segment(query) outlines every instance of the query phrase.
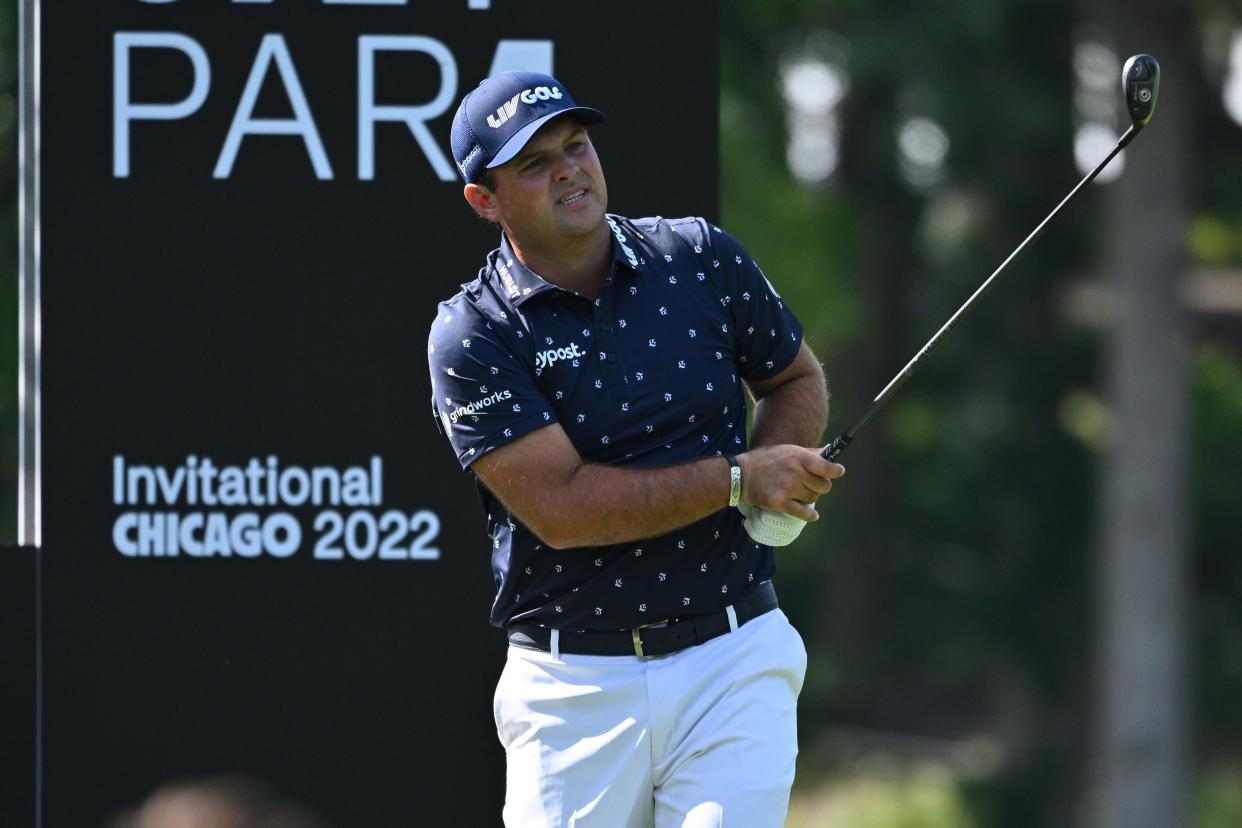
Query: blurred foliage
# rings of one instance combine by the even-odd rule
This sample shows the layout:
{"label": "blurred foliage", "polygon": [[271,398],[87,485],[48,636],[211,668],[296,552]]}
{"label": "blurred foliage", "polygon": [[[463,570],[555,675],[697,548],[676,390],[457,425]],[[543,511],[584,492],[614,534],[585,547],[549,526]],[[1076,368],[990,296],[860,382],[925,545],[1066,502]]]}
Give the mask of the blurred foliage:
{"label": "blurred foliage", "polygon": [[1227,264],[1242,257],[1242,222],[1230,222],[1212,214],[1195,217],[1190,224],[1188,236],[1188,247],[1194,260],[1207,264]]}
{"label": "blurred foliage", "polygon": [[1242,543],[1239,525],[1242,489],[1242,367],[1237,358],[1218,348],[1204,346],[1196,356],[1194,382],[1195,441],[1193,479],[1197,624],[1196,635],[1199,650],[1196,670],[1199,729],[1206,753],[1238,756],[1242,751],[1242,713],[1237,702],[1242,696],[1242,571],[1238,553]]}
{"label": "blurred foliage", "polygon": [[1198,828],[1236,828],[1242,824],[1242,766],[1228,766],[1206,770],[1195,794],[1194,809],[1194,825]]}
{"label": "blurred foliage", "polygon": [[840,779],[793,803],[785,828],[973,828],[978,824],[971,816],[962,795],[952,778],[934,769],[924,769],[910,773],[891,777],[861,776]]}
{"label": "blurred foliage", "polygon": [[[786,828],[972,828],[986,824],[1010,825],[1004,821],[982,823],[969,803],[968,787],[941,766],[926,765],[907,771],[891,771],[887,773],[853,773],[818,782],[811,790],[804,789],[791,803]],[[1196,828],[1236,828],[1242,824],[1242,767],[1230,765],[1205,769],[1195,787],[1192,811],[1192,825]]]}
{"label": "blurred foliage", "polygon": [[[840,460],[849,469],[797,546],[780,554],[782,605],[804,631],[812,661],[801,705],[803,751],[820,752],[825,730],[844,725],[962,740],[984,732],[999,740],[1004,760],[946,800],[953,822],[903,821],[902,806],[875,823],[862,814],[841,825],[1065,825],[1079,820],[1086,769],[1097,463],[1110,438],[1112,417],[1101,386],[1103,336],[1063,310],[1068,287],[1103,270],[1107,185],[1090,188],[963,323]],[[833,396],[828,439],[841,431],[1075,183],[1073,46],[1086,30],[1109,38],[1107,20],[1067,0],[960,0],[924,5],[846,0],[731,0],[722,5],[721,116],[722,222],[744,241],[803,321],[808,341],[825,363]],[[1204,752],[1235,757],[1242,753],[1242,622],[1238,508],[1242,503],[1242,325],[1236,315],[1194,319],[1194,455],[1196,706]],[[1242,272],[1242,155],[1220,97],[1230,32],[1242,21],[1230,4],[1205,0],[1194,7],[1202,43],[1201,65],[1171,56],[1164,69],[1194,73],[1194,214],[1186,226],[1187,251],[1194,263]],[[808,54],[841,66],[849,81],[834,135],[840,165],[822,185],[800,184],[785,159],[792,124],[783,94],[781,66]],[[951,140],[942,176],[932,185],[902,178],[896,137],[899,125],[912,115],[935,119]],[[831,780],[854,769],[844,760],[837,768],[800,776],[797,789],[814,798],[823,779]],[[905,800],[896,786],[876,799]],[[1114,42],[1122,55],[1142,45]]]}

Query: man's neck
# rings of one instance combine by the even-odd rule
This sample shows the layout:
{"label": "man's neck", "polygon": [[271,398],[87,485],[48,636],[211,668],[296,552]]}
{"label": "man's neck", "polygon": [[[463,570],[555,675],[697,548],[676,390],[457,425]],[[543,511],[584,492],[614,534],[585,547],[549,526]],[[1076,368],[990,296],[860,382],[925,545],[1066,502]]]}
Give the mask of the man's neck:
{"label": "man's neck", "polygon": [[518,259],[526,267],[550,283],[593,299],[608,274],[612,257],[611,236],[606,223],[601,223],[597,231],[580,239],[563,241],[551,248],[543,248],[534,244],[523,244],[507,234],[509,243]]}

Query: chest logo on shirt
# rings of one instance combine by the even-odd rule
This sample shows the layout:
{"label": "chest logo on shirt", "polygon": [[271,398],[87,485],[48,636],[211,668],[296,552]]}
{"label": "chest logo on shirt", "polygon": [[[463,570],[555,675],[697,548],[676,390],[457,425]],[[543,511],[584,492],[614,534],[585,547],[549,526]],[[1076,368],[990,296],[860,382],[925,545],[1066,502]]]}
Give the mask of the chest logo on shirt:
{"label": "chest logo on shirt", "polygon": [[587,354],[580,349],[578,343],[572,343],[566,347],[545,350],[536,353],[536,367],[540,369],[550,367],[559,360],[574,359],[581,358]]}

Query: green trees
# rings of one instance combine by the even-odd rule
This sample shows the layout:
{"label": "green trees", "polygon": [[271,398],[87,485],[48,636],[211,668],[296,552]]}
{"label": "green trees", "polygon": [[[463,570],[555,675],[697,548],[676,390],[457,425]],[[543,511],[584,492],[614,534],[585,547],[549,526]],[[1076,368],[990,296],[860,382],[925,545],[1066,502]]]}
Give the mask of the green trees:
{"label": "green trees", "polygon": [[[722,6],[722,221],[744,241],[806,323],[808,340],[824,361],[834,396],[829,438],[841,430],[1080,177],[1074,158],[1075,128],[1091,110],[1077,66],[1103,55],[1153,51],[1182,100],[1162,100],[1149,131],[1133,146],[1129,176],[1086,192],[924,366],[895,402],[841,458],[849,473],[821,505],[825,517],[780,557],[782,603],[804,630],[814,660],[803,699],[805,782],[816,768],[847,772],[876,753],[923,761],[930,738],[956,775],[979,825],[1078,825],[1088,812],[1093,710],[1105,697],[1093,693],[1100,596],[1123,586],[1106,573],[1095,592],[1098,550],[1142,536],[1177,558],[1176,533],[1148,538],[1132,513],[1100,493],[1135,474],[1104,463],[1111,438],[1159,424],[1106,381],[1114,324],[1101,309],[1117,298],[1105,275],[1157,226],[1173,249],[1152,265],[1166,275],[1149,306],[1168,305],[1194,267],[1183,267],[1187,211],[1211,217],[1201,235],[1231,268],[1242,258],[1236,234],[1242,164],[1229,150],[1217,92],[1204,85],[1200,46],[1230,20],[1206,7],[1181,39],[1158,9],[1134,10],[1149,31],[1119,25],[1120,13],[1065,3],[821,3],[747,0]],[[1175,524],[1179,501],[1194,519],[1188,566],[1238,579],[1239,563],[1216,546],[1239,545],[1222,501],[1242,505],[1241,488],[1224,480],[1241,468],[1228,435],[1237,423],[1239,319],[1214,311],[1210,330],[1192,305],[1192,349],[1213,341],[1209,357],[1199,354],[1189,438],[1167,433],[1168,445],[1195,445],[1185,487],[1174,468],[1164,502]],[[1219,661],[1242,646],[1242,630],[1221,584],[1194,585],[1186,627],[1212,643],[1184,673],[1192,690],[1179,715],[1188,716],[1195,698],[1211,698],[1214,753],[1235,757],[1242,747],[1221,691],[1239,689],[1238,675]],[[1149,211],[1125,197],[1139,162],[1160,167]],[[800,61],[829,67],[803,72],[831,93],[790,92],[790,68]],[[1163,386],[1176,401],[1178,379],[1138,371],[1139,392]],[[1184,142],[1187,166],[1181,172],[1157,132]],[[959,759],[981,744],[992,759],[981,763]],[[1140,656],[1148,640],[1118,645]],[[1111,91],[1120,106],[1119,61]],[[1200,374],[1210,364],[1212,391]]]}

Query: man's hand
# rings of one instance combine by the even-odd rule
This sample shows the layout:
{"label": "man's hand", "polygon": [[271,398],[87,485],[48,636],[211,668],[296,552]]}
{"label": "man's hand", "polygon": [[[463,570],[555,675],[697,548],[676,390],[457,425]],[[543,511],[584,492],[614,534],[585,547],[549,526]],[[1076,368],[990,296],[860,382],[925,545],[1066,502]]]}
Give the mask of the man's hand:
{"label": "man's hand", "polygon": [[741,499],[754,506],[794,516],[805,521],[818,520],[818,514],[810,505],[832,488],[832,481],[841,477],[845,471],[843,466],[825,459],[815,450],[792,445],[776,445],[754,449],[737,456],[737,460],[742,470],[742,488]]}

